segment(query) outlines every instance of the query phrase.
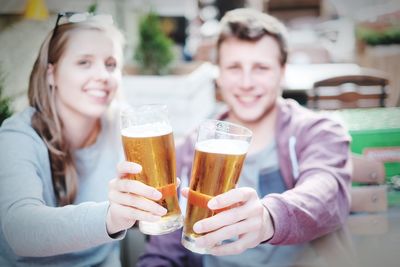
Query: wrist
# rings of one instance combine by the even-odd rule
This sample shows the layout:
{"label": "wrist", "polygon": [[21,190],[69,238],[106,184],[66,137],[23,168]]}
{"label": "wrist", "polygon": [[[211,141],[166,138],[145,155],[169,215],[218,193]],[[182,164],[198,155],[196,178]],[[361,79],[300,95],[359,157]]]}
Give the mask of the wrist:
{"label": "wrist", "polygon": [[262,240],[262,242],[267,242],[272,239],[273,236],[275,231],[274,230],[274,222],[272,217],[268,209],[263,205],[264,212],[263,213],[263,221],[265,226],[264,229],[264,234]]}

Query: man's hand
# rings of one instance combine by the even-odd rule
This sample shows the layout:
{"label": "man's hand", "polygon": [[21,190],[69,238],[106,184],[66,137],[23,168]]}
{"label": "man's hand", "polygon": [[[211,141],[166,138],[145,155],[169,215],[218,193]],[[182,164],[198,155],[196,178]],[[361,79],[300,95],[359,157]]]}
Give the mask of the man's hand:
{"label": "man's hand", "polygon": [[[245,187],[233,189],[213,198],[208,202],[208,207],[213,210],[217,210],[232,207],[224,210],[209,218],[201,220],[194,224],[193,229],[197,234],[206,234],[196,239],[196,245],[207,248],[208,252],[215,255],[222,255],[239,254],[249,248],[252,248],[271,238],[274,232],[272,220],[268,211],[262,204],[256,192],[253,188]],[[222,244],[222,241],[227,240],[233,238],[238,238],[230,243]],[[182,195],[188,197],[188,188],[182,189]]]}

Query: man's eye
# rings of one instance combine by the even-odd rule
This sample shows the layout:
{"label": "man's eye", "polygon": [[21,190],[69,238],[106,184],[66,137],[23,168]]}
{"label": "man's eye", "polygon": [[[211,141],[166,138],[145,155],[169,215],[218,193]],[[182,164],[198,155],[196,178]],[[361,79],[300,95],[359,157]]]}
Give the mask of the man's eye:
{"label": "man's eye", "polygon": [[230,70],[236,70],[240,69],[240,67],[236,65],[230,65],[232,66],[228,66],[227,69]]}
{"label": "man's eye", "polygon": [[107,69],[113,71],[116,67],[116,63],[114,62],[109,62],[111,63],[106,63],[105,65]]}

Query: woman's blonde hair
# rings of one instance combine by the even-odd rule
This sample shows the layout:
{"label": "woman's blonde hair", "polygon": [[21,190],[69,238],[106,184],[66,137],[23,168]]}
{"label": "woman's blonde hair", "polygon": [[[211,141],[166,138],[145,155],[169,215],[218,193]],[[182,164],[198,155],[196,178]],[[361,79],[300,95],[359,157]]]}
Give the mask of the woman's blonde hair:
{"label": "woman's blonde hair", "polygon": [[[88,20],[84,22],[74,23],[68,23],[57,26],[55,32],[50,32],[44,41],[41,47],[30,76],[28,92],[29,103],[36,111],[31,119],[32,126],[45,143],[48,149],[54,190],[58,205],[63,206],[73,203],[76,197],[78,181],[76,168],[70,146],[63,135],[63,124],[57,111],[55,101],[55,88],[48,83],[47,76],[49,64],[53,64],[55,69],[58,62],[65,51],[69,41],[74,33],[79,30],[95,30],[103,32],[111,36],[112,40],[121,45],[121,53],[124,39],[120,31],[110,23],[106,24],[99,21],[92,21]],[[122,54],[120,59],[122,62]]]}

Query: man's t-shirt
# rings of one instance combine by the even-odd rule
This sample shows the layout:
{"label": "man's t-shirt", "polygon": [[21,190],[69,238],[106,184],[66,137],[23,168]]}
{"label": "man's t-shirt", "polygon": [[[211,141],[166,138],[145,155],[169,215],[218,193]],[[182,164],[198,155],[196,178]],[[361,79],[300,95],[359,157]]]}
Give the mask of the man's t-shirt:
{"label": "man's t-shirt", "polygon": [[[293,266],[299,264],[299,257],[305,253],[313,253],[308,243],[295,245],[276,246],[264,243],[266,244],[261,244],[238,255],[222,256],[217,257],[210,255],[203,255],[203,267],[209,267],[246,266],[250,267],[263,266],[272,266],[276,267],[285,266]],[[287,190],[285,183],[280,172],[277,153],[276,143],[274,141],[256,154],[247,155],[237,187],[250,187],[255,188],[260,198],[271,193],[281,193]],[[309,267],[311,263],[307,263]]]}

